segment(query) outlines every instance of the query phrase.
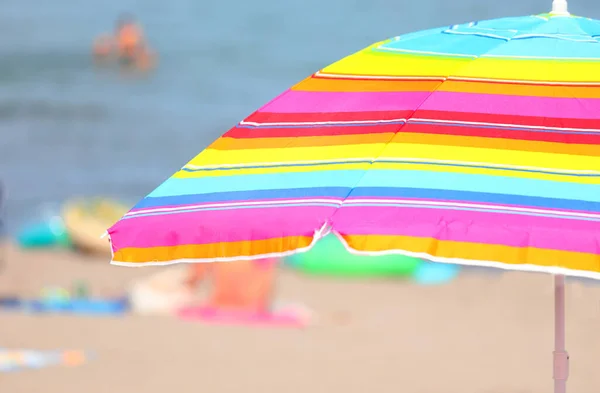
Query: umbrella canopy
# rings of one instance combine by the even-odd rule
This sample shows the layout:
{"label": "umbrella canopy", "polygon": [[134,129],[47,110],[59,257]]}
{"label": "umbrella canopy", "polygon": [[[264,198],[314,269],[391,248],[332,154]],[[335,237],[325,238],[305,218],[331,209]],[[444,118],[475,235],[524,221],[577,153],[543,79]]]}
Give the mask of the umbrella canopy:
{"label": "umbrella canopy", "polygon": [[461,24],[408,34],[374,44],[327,67],[299,83],[239,123],[136,205],[122,220],[109,229],[115,264],[130,265],[220,261],[278,256],[308,249],[316,240],[333,230],[352,251],[373,255],[394,252],[440,261],[600,277],[600,76],[598,72],[600,21],[556,13]]}
{"label": "umbrella canopy", "polygon": [[182,262],[207,262],[272,257],[307,250],[320,238],[333,230],[350,251],[372,255],[399,253],[437,261],[556,273],[556,291],[554,373],[556,393],[565,393],[569,359],[564,347],[564,274],[600,278],[600,44],[600,21],[569,15],[565,0],[554,0],[553,13],[462,24],[408,34],[383,41],[332,64],[291,88],[238,124],[142,200],[108,231],[112,244],[114,264],[133,266]]}

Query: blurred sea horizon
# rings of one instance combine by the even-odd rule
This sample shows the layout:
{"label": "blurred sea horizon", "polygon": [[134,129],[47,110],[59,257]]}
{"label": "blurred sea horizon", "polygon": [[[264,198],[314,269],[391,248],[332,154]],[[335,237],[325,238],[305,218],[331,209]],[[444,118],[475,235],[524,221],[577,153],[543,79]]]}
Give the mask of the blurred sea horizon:
{"label": "blurred sea horizon", "polygon": [[[49,2],[2,0],[3,10],[0,19],[0,180],[5,186],[8,229],[13,230],[24,221],[35,218],[43,205],[58,205],[71,196],[104,195],[135,203],[219,136],[260,106],[295,83],[321,68],[374,42],[411,31],[477,20],[546,12],[551,9],[551,0],[511,1],[424,0],[413,2],[375,0],[368,2],[333,0],[289,3],[271,0],[257,2],[129,1],[105,1],[92,6],[73,0]],[[150,44],[159,54],[158,69],[146,75],[125,74],[117,69],[95,68],[90,55],[91,45],[96,36],[113,30],[114,22],[121,12],[131,12],[143,26]],[[600,8],[591,0],[571,0],[572,12],[600,18]]]}

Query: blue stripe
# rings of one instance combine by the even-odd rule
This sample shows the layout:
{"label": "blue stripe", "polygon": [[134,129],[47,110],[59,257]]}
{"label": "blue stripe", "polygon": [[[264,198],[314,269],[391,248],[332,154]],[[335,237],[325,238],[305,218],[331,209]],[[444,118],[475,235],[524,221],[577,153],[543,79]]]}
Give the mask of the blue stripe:
{"label": "blue stripe", "polygon": [[[385,198],[407,198],[461,202],[500,204],[514,206],[545,208],[593,212],[600,212],[600,203],[584,201],[560,199],[544,197],[527,197],[515,195],[468,192],[431,189],[378,187],[361,187],[353,190],[349,196],[356,198],[380,197]],[[306,188],[258,190],[239,192],[214,193],[167,197],[146,197],[133,208],[137,209],[158,207],[187,205],[205,203],[292,198],[315,198],[322,197],[345,198],[351,189],[344,187],[329,187],[325,188]]]}
{"label": "blue stripe", "polygon": [[349,196],[355,198],[369,197],[410,198],[432,200],[444,200],[456,202],[465,202],[499,204],[514,206],[547,208],[593,212],[600,212],[600,203],[594,202],[543,197],[531,197],[516,195],[473,192],[443,190],[437,189],[401,188],[378,187],[360,187],[354,189]]}

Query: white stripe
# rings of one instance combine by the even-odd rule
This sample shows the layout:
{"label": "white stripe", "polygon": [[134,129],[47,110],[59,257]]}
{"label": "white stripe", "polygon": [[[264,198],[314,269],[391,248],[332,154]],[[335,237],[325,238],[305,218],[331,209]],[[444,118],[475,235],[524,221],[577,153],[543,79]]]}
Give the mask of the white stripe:
{"label": "white stripe", "polygon": [[249,125],[257,127],[262,127],[294,125],[334,125],[355,124],[384,123],[405,122],[408,120],[404,118],[395,118],[397,119],[377,120],[363,120],[341,121],[326,121],[304,122],[263,122],[265,123],[254,122],[242,121],[238,124],[243,125]]}
{"label": "white stripe", "polygon": [[491,126],[501,128],[513,128],[536,129],[545,130],[568,131],[583,131],[593,133],[600,133],[600,129],[573,128],[563,127],[533,126],[535,125],[525,125],[505,123],[477,122],[470,121],[448,120],[438,119],[416,118],[411,118],[406,121],[410,123],[429,122],[438,123],[464,125],[472,125]]}
{"label": "white stripe", "polygon": [[534,38],[548,38],[562,40],[575,42],[579,42],[598,43],[598,41],[591,38],[583,38],[579,39],[574,37],[582,37],[580,36],[571,35],[551,34],[524,34],[520,35],[512,36],[511,40],[519,39]]}
{"label": "white stripe", "polygon": [[346,158],[342,159],[320,160],[293,161],[283,162],[255,162],[251,163],[231,164],[221,164],[215,165],[199,166],[188,164],[182,168],[197,169],[209,169],[232,168],[242,168],[248,166],[254,166],[258,165],[265,166],[272,166],[274,167],[292,164],[320,164],[337,163],[341,161],[344,163],[353,163],[357,162],[360,163],[366,161],[372,161],[376,159],[373,157],[366,157],[362,158]]}
{"label": "white stripe", "polygon": [[341,74],[324,73],[321,71],[315,72],[315,76],[324,78],[341,79],[369,79],[376,80],[380,79],[391,80],[413,80],[436,81],[442,81],[446,80],[446,77],[440,76],[390,76],[380,75],[382,76],[374,75],[363,75]]}
{"label": "white stripe", "polygon": [[509,41],[511,39],[508,37],[506,37],[498,35],[485,33],[473,32],[465,32],[453,30],[448,29],[448,30],[443,31],[443,33],[459,35],[471,35],[484,37],[491,38],[500,39],[505,41]]}
{"label": "white stripe", "polygon": [[500,205],[455,202],[433,201],[410,200],[402,199],[389,199],[357,198],[357,199],[344,200],[342,206],[350,206],[354,204],[372,203],[375,204],[392,204],[415,205],[431,206],[454,207],[489,209],[497,210],[521,212],[543,214],[560,215],[570,217],[576,217],[600,219],[600,214],[576,212],[561,210],[554,210],[519,207],[515,207]]}
{"label": "white stripe", "polygon": [[492,31],[501,32],[511,32],[518,33],[518,30],[512,29],[491,28],[481,27],[479,25],[475,25],[471,28],[478,30]]}
{"label": "white stripe", "polygon": [[560,60],[564,61],[573,60],[596,61],[600,61],[600,58],[578,57],[556,57],[534,56],[529,56],[507,55],[500,55],[487,54],[480,56],[483,58],[500,58],[509,59],[513,58],[518,59],[529,59],[552,60]]}
{"label": "white stripe", "polygon": [[437,52],[427,51],[412,50],[396,48],[388,48],[381,46],[376,49],[383,51],[410,53],[420,54],[435,55],[447,56],[460,57],[471,58],[475,59],[479,56],[473,55],[454,53]]}
{"label": "white stripe", "polygon": [[354,79],[377,80],[412,80],[435,81],[442,81],[451,80],[473,82],[483,82],[504,83],[530,85],[550,85],[573,86],[581,86],[600,87],[600,81],[575,82],[573,81],[546,81],[524,80],[510,79],[488,78],[453,76],[404,76],[382,75],[361,75],[339,74],[331,74],[320,71],[314,74],[316,76],[324,78]]}
{"label": "white stripe", "polygon": [[513,264],[490,261],[471,260],[458,258],[448,258],[436,256],[426,253],[413,252],[400,249],[387,250],[374,252],[359,251],[352,248],[341,235],[334,231],[334,233],[342,243],[347,250],[352,253],[358,255],[376,256],[383,255],[392,255],[397,254],[429,260],[434,262],[486,267],[497,268],[505,270],[509,270],[535,272],[539,272],[577,277],[582,277],[600,280],[600,272],[574,270],[556,266],[544,266],[528,264]]}
{"label": "white stripe", "polygon": [[509,170],[513,169],[528,170],[544,172],[553,172],[562,174],[600,175],[600,171],[588,170],[570,170],[558,168],[548,168],[525,166],[508,165],[480,162],[473,162],[450,160],[440,160],[420,158],[402,157],[403,158],[381,156],[376,158],[370,157],[334,160],[313,160],[309,161],[271,162],[262,163],[258,162],[239,164],[228,164],[204,166],[187,165],[183,168],[198,169],[238,168],[242,169],[247,166],[263,165],[267,167],[271,167],[286,166],[298,164],[314,164],[316,165],[341,162],[349,163],[369,161],[372,163],[385,164],[380,161],[390,161],[394,163],[414,163],[437,164],[450,164],[460,166],[483,166],[485,167]]}
{"label": "white stripe", "polygon": [[143,214],[159,212],[171,212],[194,209],[200,209],[230,207],[267,206],[293,204],[306,204],[308,205],[316,203],[333,203],[341,205],[343,200],[340,198],[332,198],[328,199],[324,198],[316,198],[314,199],[297,199],[279,200],[257,201],[245,201],[231,202],[213,203],[199,204],[166,208],[159,208],[155,209],[151,208],[130,212],[124,215],[127,216],[133,216]]}
{"label": "white stripe", "polygon": [[[430,55],[434,55],[456,57],[477,59],[478,58],[487,58],[510,59],[522,59],[545,60],[557,60],[567,61],[571,60],[586,61],[600,61],[600,58],[596,57],[567,57],[539,56],[513,55],[498,55],[490,54],[474,55],[458,53],[438,52],[413,50],[397,48],[390,48],[381,46],[376,49],[382,51],[397,52]],[[598,42],[597,40],[592,42]]]}
{"label": "white stripe", "polygon": [[548,171],[566,174],[577,174],[600,175],[600,171],[590,170],[570,170],[558,168],[547,168],[527,166],[522,166],[503,164],[496,164],[492,163],[449,160],[441,160],[418,158],[402,157],[404,158],[386,157],[381,156],[376,159],[375,163],[381,163],[381,161],[391,161],[398,162],[398,161],[414,163],[439,164],[451,164],[459,166],[482,166],[490,168],[505,169],[509,169],[541,171]]}
{"label": "white stripe", "polygon": [[545,81],[523,80],[500,79],[488,78],[468,77],[450,76],[446,80],[469,81],[494,82],[497,83],[523,84],[540,85],[550,85],[573,86],[587,86],[600,87],[600,82],[596,81],[581,82],[565,81]]}
{"label": "white stripe", "polygon": [[359,124],[382,124],[398,122],[413,123],[437,123],[463,125],[473,125],[488,126],[500,128],[516,128],[538,130],[561,131],[580,131],[594,133],[600,133],[600,129],[590,128],[557,127],[545,126],[526,125],[507,123],[479,122],[454,120],[420,118],[396,118],[398,119],[378,120],[335,121],[309,122],[270,122],[266,123],[241,121],[239,125],[250,125],[254,127],[271,127],[291,125],[301,126],[306,125],[330,125]]}

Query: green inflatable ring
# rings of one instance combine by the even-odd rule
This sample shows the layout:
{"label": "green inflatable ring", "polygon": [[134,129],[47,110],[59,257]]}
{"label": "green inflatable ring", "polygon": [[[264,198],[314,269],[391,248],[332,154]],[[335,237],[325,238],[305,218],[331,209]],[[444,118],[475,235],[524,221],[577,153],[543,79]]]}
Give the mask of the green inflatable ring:
{"label": "green inflatable ring", "polygon": [[376,277],[389,276],[403,277],[412,275],[415,270],[423,263],[421,259],[399,255],[371,256],[356,255],[349,252],[334,234],[330,234],[317,242],[312,249],[307,252],[293,255],[286,259],[287,264],[299,270],[310,274],[344,276]]}

